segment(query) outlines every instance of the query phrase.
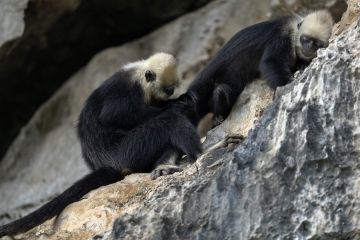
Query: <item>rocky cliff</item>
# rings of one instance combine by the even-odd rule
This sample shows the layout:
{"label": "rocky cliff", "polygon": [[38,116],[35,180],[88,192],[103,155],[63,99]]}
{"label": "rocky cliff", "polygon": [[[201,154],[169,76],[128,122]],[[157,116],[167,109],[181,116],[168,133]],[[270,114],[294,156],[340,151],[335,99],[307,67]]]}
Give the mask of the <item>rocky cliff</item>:
{"label": "rocky cliff", "polygon": [[[327,49],[320,50],[318,56],[306,70],[297,74],[294,82],[278,90],[273,103],[273,92],[260,80],[249,85],[237,102],[229,118],[221,125],[208,133],[204,146],[206,150],[196,163],[187,167],[183,172],[152,181],[147,174],[136,174],[128,176],[125,180],[93,191],[82,200],[69,206],[57,219],[53,219],[27,233],[17,236],[17,239],[286,239],[359,239],[359,204],[357,200],[359,187],[359,122],[360,32],[359,9],[356,1],[349,1],[350,8],[337,29],[338,33]],[[181,75],[187,84],[229,37],[240,28],[265,19],[271,15],[271,4],[267,1],[231,1],[216,1],[195,13],[184,16],[147,36],[137,41],[107,50],[95,56],[88,66],[77,73],[45,104],[41,107],[13,144],[0,166],[0,213],[4,222],[26,213],[63,190],[87,171],[80,157],[80,152],[73,127],[84,100],[97,85],[125,62],[147,56],[153,52],[164,51],[175,54],[179,58]],[[237,145],[227,146],[223,144],[224,137],[230,134],[242,134],[246,140]]]}

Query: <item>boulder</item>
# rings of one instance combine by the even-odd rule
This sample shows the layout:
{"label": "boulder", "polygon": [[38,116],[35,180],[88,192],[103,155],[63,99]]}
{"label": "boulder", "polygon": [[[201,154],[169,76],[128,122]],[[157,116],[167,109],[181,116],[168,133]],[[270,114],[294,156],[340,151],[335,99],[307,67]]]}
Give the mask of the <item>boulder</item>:
{"label": "boulder", "polygon": [[359,161],[360,153],[359,128],[360,106],[359,94],[360,90],[360,20],[358,14],[350,27],[333,40],[328,48],[319,50],[318,56],[305,71],[297,74],[294,82],[278,90],[277,97],[248,135],[247,139],[233,150],[226,148],[213,149],[204,155],[182,175],[169,177],[157,187],[155,192],[151,192],[144,202],[144,206],[130,213],[122,214],[116,221],[111,232],[104,235],[101,239],[325,239],[360,239],[359,217],[360,213],[359,194],[360,165]]}

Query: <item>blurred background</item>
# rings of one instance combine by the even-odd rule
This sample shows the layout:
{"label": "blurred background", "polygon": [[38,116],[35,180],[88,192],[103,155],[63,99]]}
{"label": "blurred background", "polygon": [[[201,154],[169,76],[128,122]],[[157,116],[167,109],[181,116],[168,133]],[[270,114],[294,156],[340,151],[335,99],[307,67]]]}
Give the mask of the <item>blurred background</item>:
{"label": "blurred background", "polygon": [[88,171],[82,162],[78,142],[75,135],[76,120],[84,100],[96,86],[124,63],[148,56],[157,51],[164,51],[174,54],[179,58],[181,79],[191,80],[195,75],[227,40],[237,31],[246,26],[281,15],[296,13],[302,14],[314,9],[329,8],[335,20],[339,20],[346,7],[346,0],[181,0],[56,0],[0,0],[0,160],[0,223],[27,213],[62,190]]}

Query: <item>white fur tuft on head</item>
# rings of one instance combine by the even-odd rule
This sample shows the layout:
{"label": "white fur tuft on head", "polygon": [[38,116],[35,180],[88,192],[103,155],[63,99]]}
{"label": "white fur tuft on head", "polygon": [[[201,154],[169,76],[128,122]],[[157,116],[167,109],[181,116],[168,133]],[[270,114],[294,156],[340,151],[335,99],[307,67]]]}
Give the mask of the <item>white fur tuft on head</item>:
{"label": "white fur tuft on head", "polygon": [[150,94],[150,99],[166,100],[170,97],[162,90],[166,87],[173,86],[173,88],[178,87],[177,61],[173,55],[165,53],[157,53],[149,57],[146,61],[146,69],[151,71],[156,74],[156,81],[146,84],[145,93]]}
{"label": "white fur tuft on head", "polygon": [[146,61],[148,62],[148,65],[156,65],[153,67],[161,68],[164,66],[168,66],[172,65],[175,66],[177,62],[176,61],[175,57],[172,55],[167,53],[159,52],[161,53],[156,53],[148,58]]}
{"label": "white fur tuft on head", "polygon": [[[171,86],[177,87],[178,83],[177,70],[177,62],[174,56],[170,54],[159,52],[161,53],[156,53],[147,59],[134,62],[125,65],[122,69],[126,71],[132,71],[133,76],[133,80],[138,81],[142,86],[144,91],[145,97],[145,102],[149,102],[154,99],[162,100],[166,100],[170,97],[164,92],[164,88]],[[145,73],[150,70],[154,75],[155,78],[154,81],[149,82],[146,80]]]}
{"label": "white fur tuft on head", "polygon": [[299,28],[300,33],[318,39],[322,41],[327,45],[331,35],[334,22],[332,17],[328,11],[326,10],[320,10],[313,12],[304,17],[300,29]]}

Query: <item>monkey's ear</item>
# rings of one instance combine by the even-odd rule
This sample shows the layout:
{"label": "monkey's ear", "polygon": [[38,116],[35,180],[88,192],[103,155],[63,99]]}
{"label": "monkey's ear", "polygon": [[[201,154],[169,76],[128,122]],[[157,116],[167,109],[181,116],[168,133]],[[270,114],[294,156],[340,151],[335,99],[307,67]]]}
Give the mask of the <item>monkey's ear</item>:
{"label": "monkey's ear", "polygon": [[156,80],[156,73],[152,71],[148,70],[145,72],[145,77],[147,82],[152,82]]}
{"label": "monkey's ear", "polygon": [[297,28],[300,29],[301,25],[302,25],[303,21],[302,21],[297,24]]}

